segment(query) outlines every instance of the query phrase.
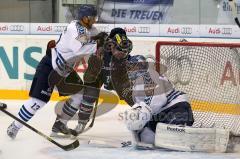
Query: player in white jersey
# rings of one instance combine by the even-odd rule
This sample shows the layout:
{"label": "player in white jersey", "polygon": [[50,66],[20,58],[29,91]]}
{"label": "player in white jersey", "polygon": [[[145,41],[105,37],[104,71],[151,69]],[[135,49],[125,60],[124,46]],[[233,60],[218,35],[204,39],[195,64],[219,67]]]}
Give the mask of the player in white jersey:
{"label": "player in white jersey", "polygon": [[[95,7],[91,5],[81,5],[78,11],[79,16],[78,20],[73,21],[68,25],[66,29],[61,35],[55,46],[50,42],[47,49],[46,54],[42,59],[38,65],[32,83],[29,95],[31,97],[22,106],[19,111],[18,116],[22,121],[28,122],[40,108],[42,108],[50,99],[54,87],[56,86],[60,95],[72,95],[69,101],[79,105],[79,99],[82,96],[80,92],[82,88],[83,83],[81,79],[73,69],[75,63],[85,56],[87,55],[96,54],[97,50],[97,42],[101,41],[100,37],[104,37],[102,33],[98,33],[101,35],[97,35],[97,30],[92,26],[96,21],[97,15],[97,11]],[[14,139],[16,136],[19,130],[23,125],[15,120],[8,128],[7,131],[8,136]],[[69,133],[67,129],[59,123],[56,126],[59,130],[65,133]],[[73,86],[69,85],[66,81],[70,81]],[[74,90],[65,89],[69,87],[74,88]],[[73,110],[78,109],[73,107]]]}
{"label": "player in white jersey", "polygon": [[133,107],[125,112],[125,116],[127,128],[133,133],[135,141],[138,143],[140,142],[148,144],[154,144],[156,126],[158,122],[169,124],[182,125],[186,125],[191,126],[194,120],[190,104],[186,95],[184,92],[176,90],[171,82],[164,76],[160,75],[154,70],[148,68],[148,64],[142,56],[138,56],[135,60],[133,59],[130,63],[130,67],[129,76],[133,83],[133,99],[135,103]]}
{"label": "player in white jersey", "polygon": [[[78,110],[78,124],[74,130],[70,130],[72,134],[76,136],[83,132],[87,123],[89,122],[91,113],[93,112],[94,105],[99,97],[100,89],[103,85],[105,89],[111,90],[115,90],[121,99],[122,97],[122,91],[120,87],[126,87],[128,81],[121,80],[120,85],[116,80],[112,84],[112,72],[116,69],[112,65],[116,60],[118,61],[116,57],[121,57],[122,60],[126,61],[131,58],[130,53],[132,49],[132,42],[128,38],[124,29],[120,28],[115,28],[111,30],[110,34],[106,40],[104,44],[104,49],[100,57],[102,58],[98,58],[92,55],[88,60],[88,67],[84,74],[84,81],[83,96],[78,100],[81,100],[81,104],[80,104],[78,109],[74,109],[78,107],[75,107],[73,102],[69,101],[65,103],[62,110],[59,114],[52,128],[52,132],[51,137],[58,137],[64,135],[59,129],[59,124],[63,123],[67,126],[67,123],[75,114]],[[123,98],[131,105],[132,101],[131,99]],[[117,74],[116,78],[120,80],[118,71]],[[121,69],[124,67],[120,67]]]}

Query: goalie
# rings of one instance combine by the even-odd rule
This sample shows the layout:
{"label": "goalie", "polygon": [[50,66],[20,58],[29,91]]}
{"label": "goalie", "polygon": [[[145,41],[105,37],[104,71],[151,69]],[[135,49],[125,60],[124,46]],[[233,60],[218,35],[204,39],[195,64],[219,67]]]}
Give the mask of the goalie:
{"label": "goalie", "polygon": [[171,82],[164,76],[160,76],[156,71],[148,69],[148,64],[143,57],[139,56],[138,59],[132,59],[129,64],[129,76],[130,80],[134,83],[133,88],[133,99],[135,103],[133,107],[125,112],[125,118],[127,127],[132,133],[137,146],[142,143],[147,144],[154,144],[155,138],[156,127],[158,123],[161,123],[177,125],[184,125],[191,126],[194,122],[192,110],[190,104],[186,95],[184,92],[176,90]]}
{"label": "goalie", "polygon": [[172,150],[183,151],[208,152],[223,152],[232,151],[228,145],[231,144],[229,137],[229,130],[217,128],[199,128],[192,127],[194,119],[191,107],[186,94],[183,92],[175,89],[172,83],[165,77],[159,74],[155,71],[151,69],[148,69],[148,64],[144,59],[140,60],[138,59],[130,61],[128,65],[129,69],[128,73],[133,85],[132,94],[133,100],[135,103],[133,107],[125,112],[125,116],[127,128],[132,132],[136,147],[145,148],[154,148],[158,147]]}

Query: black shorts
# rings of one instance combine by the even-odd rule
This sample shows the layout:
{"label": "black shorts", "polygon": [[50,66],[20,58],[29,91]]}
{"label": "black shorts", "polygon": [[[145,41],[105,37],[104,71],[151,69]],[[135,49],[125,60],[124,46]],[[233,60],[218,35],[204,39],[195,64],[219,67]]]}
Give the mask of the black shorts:
{"label": "black shorts", "polygon": [[83,87],[83,82],[79,76],[75,71],[71,72],[67,77],[63,77],[59,75],[58,74],[53,68],[52,66],[52,62],[51,55],[47,55],[42,58],[42,59],[38,65],[32,83],[29,95],[31,97],[33,97],[43,101],[47,103],[49,101],[53,91],[54,87],[55,86],[56,86],[60,96],[66,96],[74,94],[80,92]]}
{"label": "black shorts", "polygon": [[47,103],[50,99],[51,95],[53,91],[53,88],[49,86],[48,79],[49,74],[53,71],[52,62],[51,57],[47,55],[45,56],[44,56],[38,65],[36,69],[36,72],[34,76],[30,90],[29,96],[32,97],[36,98]]}
{"label": "black shorts", "polygon": [[153,119],[146,124],[145,127],[149,127],[151,130],[155,132],[156,128],[158,122],[169,124],[179,125],[183,125],[192,126],[192,125],[194,121],[192,110],[190,104],[187,102],[180,102],[165,110],[154,116],[153,115]]}

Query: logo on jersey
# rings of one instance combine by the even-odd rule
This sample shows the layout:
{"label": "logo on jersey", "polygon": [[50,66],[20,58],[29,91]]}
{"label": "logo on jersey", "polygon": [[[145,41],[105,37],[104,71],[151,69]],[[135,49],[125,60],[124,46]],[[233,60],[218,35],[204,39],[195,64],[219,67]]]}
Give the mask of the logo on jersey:
{"label": "logo on jersey", "polygon": [[80,25],[79,21],[77,24],[76,22],[76,26],[78,35],[75,39],[81,42],[82,43],[87,43],[89,39],[88,38],[86,34],[86,29],[81,25]]}

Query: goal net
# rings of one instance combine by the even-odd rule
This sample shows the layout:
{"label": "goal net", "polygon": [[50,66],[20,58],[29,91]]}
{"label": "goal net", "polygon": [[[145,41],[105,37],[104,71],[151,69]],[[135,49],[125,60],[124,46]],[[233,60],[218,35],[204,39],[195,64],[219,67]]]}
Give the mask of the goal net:
{"label": "goal net", "polygon": [[240,44],[236,44],[195,42],[158,42],[156,45],[156,67],[157,71],[167,76],[177,89],[186,92],[191,102],[195,120],[194,127],[213,127],[229,129],[233,135],[240,136]]}

